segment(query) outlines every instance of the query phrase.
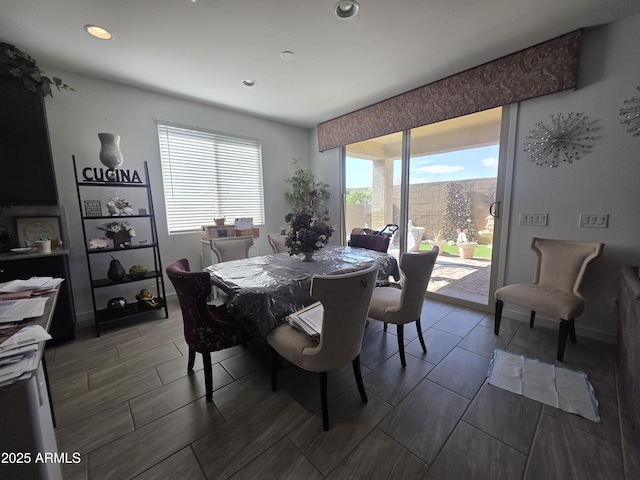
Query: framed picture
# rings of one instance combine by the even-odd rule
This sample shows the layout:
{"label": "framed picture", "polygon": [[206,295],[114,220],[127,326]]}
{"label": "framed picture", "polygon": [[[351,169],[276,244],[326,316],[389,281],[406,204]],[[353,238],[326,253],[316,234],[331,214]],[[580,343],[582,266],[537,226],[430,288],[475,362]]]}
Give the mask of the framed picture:
{"label": "framed picture", "polygon": [[85,216],[88,217],[98,217],[102,216],[102,211],[101,204],[100,200],[84,200]]}
{"label": "framed picture", "polygon": [[46,238],[50,240],[56,239],[61,240],[60,218],[56,216],[54,217],[15,217],[16,229],[20,245],[30,245],[42,238]]}

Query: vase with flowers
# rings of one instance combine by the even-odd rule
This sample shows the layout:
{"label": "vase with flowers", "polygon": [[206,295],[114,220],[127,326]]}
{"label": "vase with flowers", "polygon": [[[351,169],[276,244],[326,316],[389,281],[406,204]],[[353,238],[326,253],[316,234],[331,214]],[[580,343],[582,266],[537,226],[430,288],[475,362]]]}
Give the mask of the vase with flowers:
{"label": "vase with flowers", "polygon": [[303,261],[312,261],[314,252],[326,246],[333,233],[333,227],[328,224],[329,217],[326,214],[320,217],[315,216],[310,207],[305,207],[302,211],[295,214],[291,213],[284,218],[290,225],[285,241],[285,245],[289,248],[289,255],[303,254]]}
{"label": "vase with flowers", "polygon": [[112,221],[114,222],[109,222],[98,228],[100,230],[104,231],[107,237],[113,240],[114,249],[120,249],[128,247],[131,245],[131,237],[136,236],[136,233],[132,226],[127,222],[123,221]]}

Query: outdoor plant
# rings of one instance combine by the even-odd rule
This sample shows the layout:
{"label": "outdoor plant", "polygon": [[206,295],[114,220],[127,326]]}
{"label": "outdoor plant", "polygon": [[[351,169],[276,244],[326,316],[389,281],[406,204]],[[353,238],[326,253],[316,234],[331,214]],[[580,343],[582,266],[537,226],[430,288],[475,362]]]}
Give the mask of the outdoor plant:
{"label": "outdoor plant", "polygon": [[19,82],[26,90],[40,94],[44,97],[48,96],[52,96],[52,86],[54,86],[59,90],[75,90],[57,77],[48,77],[38,66],[33,58],[13,45],[6,43],[0,42],[0,78]]}
{"label": "outdoor plant", "polygon": [[[326,204],[330,197],[328,189],[329,185],[323,182],[317,181],[313,172],[299,165],[292,177],[286,178],[284,181],[290,185],[290,189],[285,193],[285,197],[295,213],[303,211],[307,207],[311,208],[314,216],[319,218],[327,213]],[[302,161],[294,159],[294,165]]]}

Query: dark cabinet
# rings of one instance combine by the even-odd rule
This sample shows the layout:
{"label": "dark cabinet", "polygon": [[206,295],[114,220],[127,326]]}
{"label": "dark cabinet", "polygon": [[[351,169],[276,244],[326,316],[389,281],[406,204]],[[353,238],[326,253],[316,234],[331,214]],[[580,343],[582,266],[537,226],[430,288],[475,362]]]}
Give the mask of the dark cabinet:
{"label": "dark cabinet", "polygon": [[71,340],[75,338],[76,317],[73,300],[67,252],[62,252],[45,255],[27,255],[14,259],[10,256],[0,260],[0,283],[16,279],[27,279],[34,276],[48,276],[66,279],[59,285],[59,292],[56,306],[49,331],[52,337],[52,341],[58,341]]}
{"label": "dark cabinet", "polygon": [[23,205],[58,205],[57,192],[45,110],[44,100],[40,95],[6,83],[0,83],[0,206]]}

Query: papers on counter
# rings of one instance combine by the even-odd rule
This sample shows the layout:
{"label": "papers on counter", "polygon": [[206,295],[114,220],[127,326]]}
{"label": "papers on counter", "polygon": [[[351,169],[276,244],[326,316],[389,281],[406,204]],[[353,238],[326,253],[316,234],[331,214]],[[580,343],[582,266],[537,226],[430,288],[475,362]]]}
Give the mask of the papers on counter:
{"label": "papers on counter", "polygon": [[0,386],[8,385],[28,376],[30,372],[37,369],[40,359],[38,353],[39,343],[52,338],[40,325],[32,325],[21,327],[10,327],[0,329]]}
{"label": "papers on counter", "polygon": [[47,290],[54,289],[65,279],[50,277],[33,277],[27,280],[14,280],[1,284],[0,285],[0,293],[13,293],[28,290]]}
{"label": "papers on counter", "polygon": [[17,322],[27,318],[37,317],[43,315],[47,297],[39,297],[37,298],[30,298],[4,301],[0,301],[0,323]]}
{"label": "papers on counter", "polygon": [[321,335],[324,310],[321,303],[317,302],[301,310],[295,312],[287,316],[287,320],[290,325],[300,330],[312,338],[319,339]]}

